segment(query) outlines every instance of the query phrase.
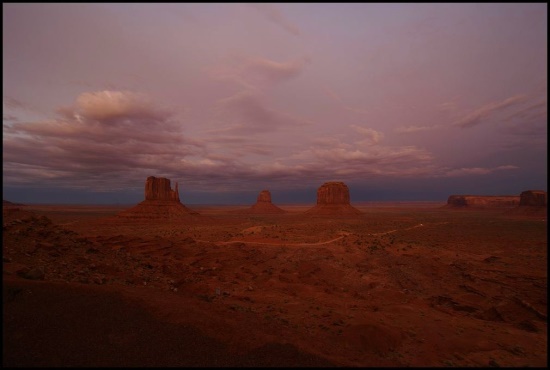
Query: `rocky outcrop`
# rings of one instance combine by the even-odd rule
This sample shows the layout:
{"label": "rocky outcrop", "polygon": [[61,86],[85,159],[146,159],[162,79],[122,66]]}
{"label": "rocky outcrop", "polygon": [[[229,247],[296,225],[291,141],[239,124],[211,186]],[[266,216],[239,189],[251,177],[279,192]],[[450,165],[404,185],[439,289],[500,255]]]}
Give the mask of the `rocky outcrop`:
{"label": "rocky outcrop", "polygon": [[287,212],[274,205],[271,200],[271,194],[269,190],[262,190],[258,196],[256,204],[252,205],[250,208],[243,211],[240,213],[259,214],[282,214]]}
{"label": "rocky outcrop", "polygon": [[461,208],[465,207],[472,208],[512,208],[518,206],[520,201],[520,196],[489,196],[467,195],[450,195],[447,202],[447,207],[454,208]]}
{"label": "rocky outcrop", "polygon": [[178,183],[176,183],[174,191],[171,187],[170,180],[166,178],[159,178],[151,176],[146,179],[145,188],[145,200],[134,207],[119,213],[116,217],[128,219],[148,221],[157,220],[171,220],[184,219],[199,214],[185,206],[180,202]]}
{"label": "rocky outcrop", "polygon": [[363,213],[350,205],[350,201],[349,188],[342,182],[325,182],[317,191],[317,202],[316,206],[305,212],[306,214],[331,215],[359,215]]}
{"label": "rocky outcrop", "polygon": [[523,191],[520,195],[520,201],[519,206],[524,206],[547,207],[547,192],[540,190],[529,190],[527,191]]}

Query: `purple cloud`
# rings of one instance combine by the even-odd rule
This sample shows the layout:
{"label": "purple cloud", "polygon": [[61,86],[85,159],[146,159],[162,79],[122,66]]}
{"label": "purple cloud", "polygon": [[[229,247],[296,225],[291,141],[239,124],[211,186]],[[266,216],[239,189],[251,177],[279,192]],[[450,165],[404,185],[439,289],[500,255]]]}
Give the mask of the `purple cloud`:
{"label": "purple cloud", "polygon": [[471,112],[453,123],[453,125],[463,128],[467,128],[475,126],[481,124],[496,112],[513,105],[524,102],[528,97],[525,95],[516,95],[498,102],[492,102],[485,105]]}

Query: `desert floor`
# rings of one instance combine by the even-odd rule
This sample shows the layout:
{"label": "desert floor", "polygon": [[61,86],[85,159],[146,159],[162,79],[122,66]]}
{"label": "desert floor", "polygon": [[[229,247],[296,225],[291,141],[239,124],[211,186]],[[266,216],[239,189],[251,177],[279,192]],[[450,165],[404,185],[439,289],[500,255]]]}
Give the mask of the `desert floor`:
{"label": "desert floor", "polygon": [[130,220],[115,217],[116,213],[132,206],[43,206],[3,207],[3,366],[498,366],[547,366],[547,213],[520,215],[501,210],[460,210],[444,208],[442,203],[354,204],[364,214],[357,217],[328,216],[313,217],[300,214],[312,206],[278,206],[289,213],[281,215],[255,215],[238,213],[249,206],[187,206],[201,214],[180,221]]}

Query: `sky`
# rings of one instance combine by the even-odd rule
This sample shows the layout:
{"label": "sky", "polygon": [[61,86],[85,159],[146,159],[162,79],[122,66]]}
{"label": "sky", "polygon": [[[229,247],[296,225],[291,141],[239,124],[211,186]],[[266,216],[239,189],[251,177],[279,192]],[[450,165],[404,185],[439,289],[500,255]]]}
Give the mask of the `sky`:
{"label": "sky", "polygon": [[261,190],[270,190],[274,204],[315,203],[317,189],[327,181],[344,181],[350,190],[351,202],[388,201],[446,201],[449,195],[518,195],[525,190],[547,190],[547,3],[168,3],[89,3],[85,4],[3,3],[3,200],[32,204],[132,204],[142,201],[147,176],[165,177],[177,183],[183,204],[253,204]]}

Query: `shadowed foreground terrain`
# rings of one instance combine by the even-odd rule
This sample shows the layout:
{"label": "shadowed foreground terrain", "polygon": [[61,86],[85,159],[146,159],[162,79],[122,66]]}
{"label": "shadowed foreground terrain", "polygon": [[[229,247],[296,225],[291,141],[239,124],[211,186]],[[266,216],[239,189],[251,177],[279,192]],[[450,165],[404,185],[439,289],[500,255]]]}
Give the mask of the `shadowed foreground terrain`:
{"label": "shadowed foreground terrain", "polygon": [[546,214],[511,214],[501,210],[452,210],[437,204],[358,205],[361,215],[304,215],[310,207],[280,206],[287,213],[274,215],[250,214],[235,212],[248,207],[189,207],[200,214],[182,220],[133,218],[115,216],[124,207],[58,206],[3,207],[3,366],[497,366],[547,366],[547,238]]}

